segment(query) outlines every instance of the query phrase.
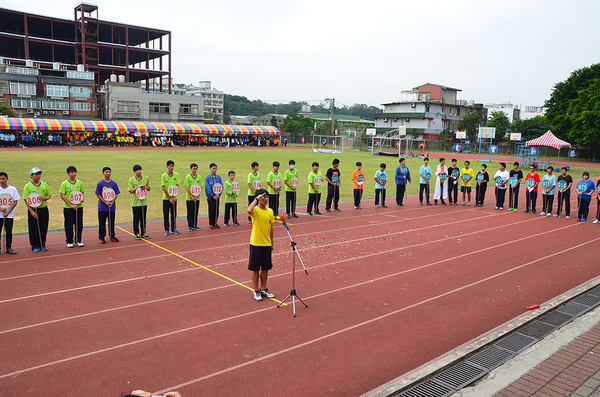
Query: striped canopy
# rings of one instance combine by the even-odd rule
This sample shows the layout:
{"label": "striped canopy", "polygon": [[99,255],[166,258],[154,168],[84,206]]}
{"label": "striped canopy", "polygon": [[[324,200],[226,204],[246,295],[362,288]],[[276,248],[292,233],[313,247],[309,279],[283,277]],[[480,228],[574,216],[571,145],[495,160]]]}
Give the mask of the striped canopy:
{"label": "striped canopy", "polygon": [[260,126],[201,124],[173,123],[151,122],[121,121],[79,120],[55,119],[0,117],[0,130],[12,130],[27,131],[31,130],[40,131],[88,132],[110,132],[131,133],[138,132],[161,133],[198,134],[237,135],[277,135],[281,132],[273,126]]}
{"label": "striped canopy", "polygon": [[546,146],[553,147],[559,150],[564,147],[568,147],[570,148],[573,146],[567,142],[557,138],[549,129],[544,135],[535,139],[525,142],[525,146]]}

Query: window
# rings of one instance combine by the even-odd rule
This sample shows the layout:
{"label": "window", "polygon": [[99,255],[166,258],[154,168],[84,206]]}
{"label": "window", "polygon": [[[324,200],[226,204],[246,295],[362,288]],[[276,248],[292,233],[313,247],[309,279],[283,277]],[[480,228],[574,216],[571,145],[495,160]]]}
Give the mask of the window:
{"label": "window", "polygon": [[132,113],[139,113],[140,111],[139,106],[139,102],[135,101],[118,101],[118,103],[117,112]]}
{"label": "window", "polygon": [[16,99],[12,99],[11,103],[13,108],[40,109],[41,107],[41,102],[38,100],[26,98],[14,98]]}
{"label": "window", "polygon": [[20,95],[36,95],[36,88],[35,84],[31,83],[19,82],[10,82],[10,92],[11,94]]}
{"label": "window", "polygon": [[68,85],[47,84],[46,87],[46,96],[49,97],[69,97],[69,92]]}
{"label": "window", "polygon": [[74,78],[90,80],[94,80],[94,73],[92,72],[85,72],[71,71],[67,71],[67,77],[70,78]]}
{"label": "window", "polygon": [[91,93],[91,92],[90,88],[86,87],[78,87],[74,86],[70,88],[70,92],[72,97],[84,97],[89,98]]}
{"label": "window", "polygon": [[90,111],[91,109],[91,104],[87,103],[80,103],[74,102],[72,103],[71,104],[71,110],[74,111]]}
{"label": "window", "polygon": [[61,101],[55,100],[57,101],[49,100],[44,100],[42,103],[42,109],[53,110],[69,110],[69,102],[67,101]]}
{"label": "window", "polygon": [[179,103],[179,114],[199,114],[199,108],[198,104],[185,104],[181,103],[180,105]]}
{"label": "window", "polygon": [[17,74],[28,75],[39,75],[39,70],[37,69],[23,67],[15,66],[8,66],[7,69],[7,73]]}
{"label": "window", "polygon": [[152,113],[170,113],[170,104],[168,103],[149,103],[149,112]]}

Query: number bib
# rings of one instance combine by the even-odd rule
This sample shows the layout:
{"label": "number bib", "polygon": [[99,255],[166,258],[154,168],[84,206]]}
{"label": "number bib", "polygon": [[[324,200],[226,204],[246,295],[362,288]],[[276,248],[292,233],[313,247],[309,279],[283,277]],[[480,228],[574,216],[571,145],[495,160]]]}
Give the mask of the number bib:
{"label": "number bib", "polygon": [[339,181],[339,176],[337,175],[332,175],[332,180],[331,178],[332,183],[337,184]]}
{"label": "number bib", "polygon": [[408,167],[404,166],[401,167],[401,172],[404,174],[408,174],[409,171]]}
{"label": "number bib", "polygon": [[323,181],[324,180],[320,177],[315,177],[314,180],[314,184],[317,186],[321,185]]}
{"label": "number bib", "polygon": [[296,188],[298,186],[299,182],[299,178],[295,177],[291,179],[291,183],[292,187]]}
{"label": "number bib", "polygon": [[509,183],[512,185],[516,185],[518,182],[518,178],[514,177],[512,177],[509,179]]}
{"label": "number bib", "polygon": [[496,185],[497,184],[501,184],[503,181],[502,177],[499,176],[495,178]]}
{"label": "number bib", "polygon": [[452,172],[452,177],[456,178],[459,177],[459,171],[458,169],[454,169]]}
{"label": "number bib", "polygon": [[215,183],[213,186],[213,193],[216,194],[221,194],[223,190],[223,186],[219,183]]}
{"label": "number bib", "polygon": [[462,175],[462,180],[465,182],[469,181],[470,177],[470,175],[466,173]]}
{"label": "number bib", "polygon": [[546,189],[547,189],[551,186],[551,182],[549,180],[546,180],[542,181],[542,186]]}
{"label": "number bib", "polygon": [[177,185],[169,185],[167,189],[167,194],[171,197],[176,197],[179,193],[179,189]]}
{"label": "number bib", "polygon": [[273,180],[273,187],[276,188],[281,188],[282,186],[282,180],[278,178],[274,179]]}
{"label": "number bib", "polygon": [[240,186],[239,182],[235,181],[234,180],[231,184],[231,188],[234,193],[237,193],[239,191],[240,187]]}
{"label": "number bib", "polygon": [[261,189],[262,187],[262,181],[260,180],[255,180],[252,185],[255,190]]}
{"label": "number bib", "polygon": [[38,193],[32,193],[27,196],[26,201],[27,205],[33,208],[37,208],[38,207],[42,204],[41,195]]}
{"label": "number bib", "polygon": [[0,194],[0,208],[2,209],[6,209],[13,205],[13,198],[7,193],[2,193],[4,194]]}
{"label": "number bib", "polygon": [[444,181],[447,179],[447,174],[443,173],[441,175],[440,173],[440,177],[439,175],[441,181],[443,182]]}
{"label": "number bib", "polygon": [[72,204],[77,205],[81,204],[82,200],[83,202],[84,197],[83,193],[79,191],[73,191],[69,193],[68,199]]}
{"label": "number bib", "polygon": [[359,182],[363,182],[364,180],[364,176],[361,174],[360,173],[357,177],[357,181]]}
{"label": "number bib", "polygon": [[431,179],[431,172],[430,174],[429,172],[425,174],[424,179],[428,181]]}
{"label": "number bib", "polygon": [[144,201],[148,196],[148,192],[146,189],[139,187],[135,190],[136,199]]}
{"label": "number bib", "polygon": [[526,180],[526,186],[530,188],[534,187],[535,185],[535,180],[531,178]]}
{"label": "number bib", "polygon": [[577,184],[576,189],[581,193],[583,193],[587,191],[588,187],[588,185],[583,181],[581,181]]}
{"label": "number bib", "polygon": [[114,200],[116,197],[115,191],[112,188],[108,187],[102,190],[102,198],[105,200],[110,202]]}
{"label": "number bib", "polygon": [[197,184],[192,184],[189,189],[192,196],[197,197],[201,194],[202,190],[202,188],[201,186]]}
{"label": "number bib", "polygon": [[483,182],[484,178],[483,174],[480,174],[477,176],[477,180],[481,182],[482,180]]}
{"label": "number bib", "polygon": [[562,189],[566,189],[568,185],[566,181],[562,180],[557,182],[557,187],[562,190]]}

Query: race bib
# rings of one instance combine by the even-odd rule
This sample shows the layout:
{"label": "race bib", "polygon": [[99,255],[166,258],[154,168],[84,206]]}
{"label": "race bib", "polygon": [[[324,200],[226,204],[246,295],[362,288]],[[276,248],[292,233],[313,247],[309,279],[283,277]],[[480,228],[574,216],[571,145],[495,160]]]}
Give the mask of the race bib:
{"label": "race bib", "polygon": [[547,189],[551,186],[551,182],[549,180],[546,180],[542,181],[542,186],[546,189]]}
{"label": "race bib", "polygon": [[588,187],[587,183],[583,182],[585,181],[581,181],[577,184],[576,189],[581,193],[583,193],[587,191]]}
{"label": "race bib", "polygon": [[498,184],[498,185],[502,183],[503,182],[503,178],[500,176],[496,177],[495,180],[496,184]]}
{"label": "race bib", "polygon": [[447,174],[443,173],[439,175],[440,179],[442,182],[446,180],[447,178]]}
{"label": "race bib", "polygon": [[291,179],[291,183],[292,187],[296,188],[297,187],[299,183],[299,179],[296,177],[295,177]]}
{"label": "race bib", "polygon": [[469,181],[470,177],[470,175],[466,173],[462,175],[462,180],[465,182]]}
{"label": "race bib", "polygon": [[482,180],[483,182],[484,178],[483,174],[480,174],[477,176],[477,180],[481,182]]}
{"label": "race bib", "polygon": [[189,189],[192,196],[197,197],[201,194],[202,190],[202,188],[201,186],[197,184],[192,184]]}
{"label": "race bib", "polygon": [[102,198],[105,200],[110,202],[114,200],[116,197],[115,191],[112,188],[108,187],[102,190]]}
{"label": "race bib", "polygon": [[276,188],[281,188],[282,186],[282,180],[278,178],[274,179],[273,180],[273,187]]}
{"label": "race bib", "polygon": [[84,196],[82,192],[78,191],[73,191],[69,193],[68,199],[71,203],[75,205],[79,205],[84,200]]}
{"label": "race bib", "polygon": [[568,185],[566,181],[562,180],[557,182],[557,187],[562,190],[567,188]]}
{"label": "race bib", "polygon": [[0,194],[0,209],[6,209],[13,205],[13,197],[6,193],[2,193],[4,194]]}
{"label": "race bib", "polygon": [[169,187],[168,185],[167,191],[168,195],[172,197],[176,197],[178,194],[179,193],[179,189],[177,185],[170,185]]}
{"label": "race bib", "polygon": [[254,180],[252,185],[255,190],[261,189],[262,187],[262,181],[260,180]]}
{"label": "race bib", "polygon": [[534,187],[536,182],[535,181],[534,179],[530,178],[526,180],[526,186],[530,188],[533,188]]}
{"label": "race bib", "polygon": [[223,190],[223,186],[221,184],[217,183],[216,182],[213,186],[213,193],[216,194],[221,194]]}
{"label": "race bib", "polygon": [[136,199],[144,201],[148,196],[148,192],[146,189],[139,187],[135,190]]}
{"label": "race bib", "polygon": [[237,193],[239,191],[240,187],[240,186],[239,182],[235,181],[234,180],[231,184],[231,188],[234,193]]}
{"label": "race bib", "polygon": [[314,178],[314,184],[317,186],[321,185],[323,181],[323,179],[322,178],[317,176],[317,177]]}
{"label": "race bib", "polygon": [[32,193],[27,196],[26,201],[27,205],[33,208],[37,208],[38,207],[42,204],[41,195],[37,193]]}
{"label": "race bib", "polygon": [[516,185],[518,182],[518,178],[514,177],[512,177],[509,179],[509,183],[512,185]]}

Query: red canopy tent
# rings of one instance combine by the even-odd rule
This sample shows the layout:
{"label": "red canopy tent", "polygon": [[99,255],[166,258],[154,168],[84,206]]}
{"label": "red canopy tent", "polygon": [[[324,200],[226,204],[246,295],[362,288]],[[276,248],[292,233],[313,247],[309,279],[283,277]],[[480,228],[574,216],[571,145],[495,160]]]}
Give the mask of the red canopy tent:
{"label": "red canopy tent", "polygon": [[549,130],[543,135],[535,139],[525,142],[524,146],[547,146],[556,148],[558,150],[557,159],[557,166],[560,154],[560,150],[564,147],[572,148],[571,144],[558,138]]}

